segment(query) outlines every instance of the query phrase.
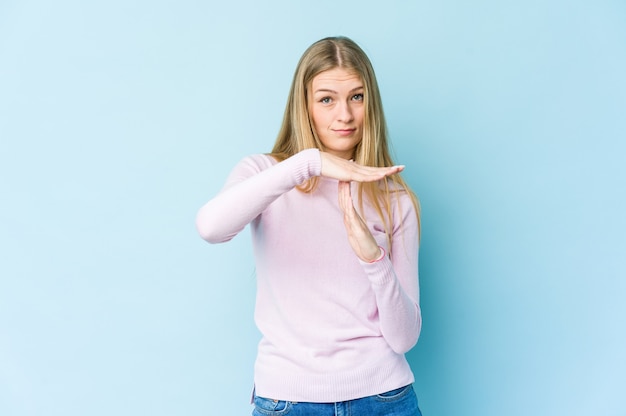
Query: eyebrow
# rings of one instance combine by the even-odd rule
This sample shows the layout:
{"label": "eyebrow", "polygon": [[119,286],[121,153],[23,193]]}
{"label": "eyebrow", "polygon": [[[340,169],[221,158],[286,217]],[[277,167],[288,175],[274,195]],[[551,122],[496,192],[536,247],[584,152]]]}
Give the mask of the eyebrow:
{"label": "eyebrow", "polygon": [[[326,92],[336,94],[338,94],[338,92],[330,89],[325,89],[321,88],[323,89],[318,89],[313,93]],[[349,91],[349,93],[352,93],[359,90],[364,89],[363,85],[358,87],[356,87]]]}

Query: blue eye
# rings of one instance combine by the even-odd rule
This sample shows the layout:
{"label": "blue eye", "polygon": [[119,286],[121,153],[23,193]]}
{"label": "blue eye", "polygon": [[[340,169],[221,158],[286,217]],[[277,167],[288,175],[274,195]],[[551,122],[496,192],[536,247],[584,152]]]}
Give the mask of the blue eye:
{"label": "blue eye", "polygon": [[324,104],[329,104],[331,102],[331,98],[329,97],[325,97],[321,99],[320,102]]}
{"label": "blue eye", "polygon": [[362,93],[358,93],[360,94],[355,94],[352,98],[353,100],[358,101],[363,101],[364,97]]}

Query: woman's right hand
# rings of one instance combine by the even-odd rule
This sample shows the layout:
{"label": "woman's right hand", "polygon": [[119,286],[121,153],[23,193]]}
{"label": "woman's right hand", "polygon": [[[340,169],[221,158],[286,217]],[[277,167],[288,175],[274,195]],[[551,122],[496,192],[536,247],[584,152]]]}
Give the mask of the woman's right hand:
{"label": "woman's right hand", "polygon": [[347,182],[353,181],[360,182],[374,182],[382,179],[388,176],[401,172],[405,167],[401,165],[389,167],[373,167],[360,165],[354,162],[342,158],[326,152],[320,152],[321,160],[321,176],[327,177]]}

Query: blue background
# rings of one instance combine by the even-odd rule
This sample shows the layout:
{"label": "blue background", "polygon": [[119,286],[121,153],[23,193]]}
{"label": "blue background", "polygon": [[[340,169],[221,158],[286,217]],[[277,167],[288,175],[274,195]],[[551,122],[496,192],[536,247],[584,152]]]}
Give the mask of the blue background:
{"label": "blue background", "polygon": [[626,199],[626,4],[622,1],[401,1],[235,2],[118,0],[100,1],[1,0],[0,9],[0,415],[249,415],[252,368],[258,335],[253,322],[255,275],[248,231],[227,245],[209,246],[195,234],[195,211],[219,190],[231,167],[246,154],[270,151],[279,127],[293,70],[305,47],[322,37],[339,34],[351,36],[368,52],[377,72],[398,163],[407,164],[405,176],[422,199],[423,225],[420,273],[424,327],[419,343],[408,355],[417,380],[415,385],[424,415],[624,415],[626,407],[625,203]]}

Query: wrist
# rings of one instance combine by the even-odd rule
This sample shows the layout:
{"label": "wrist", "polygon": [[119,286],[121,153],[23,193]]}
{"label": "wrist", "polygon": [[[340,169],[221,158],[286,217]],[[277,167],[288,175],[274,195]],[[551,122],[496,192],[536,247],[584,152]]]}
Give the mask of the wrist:
{"label": "wrist", "polygon": [[371,263],[375,263],[381,260],[385,257],[386,253],[383,247],[378,246],[378,255],[372,259],[365,260],[367,261],[365,262]]}

